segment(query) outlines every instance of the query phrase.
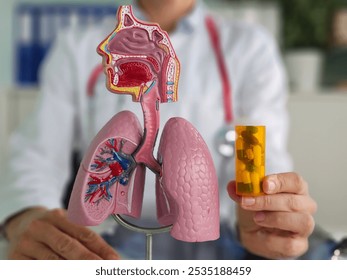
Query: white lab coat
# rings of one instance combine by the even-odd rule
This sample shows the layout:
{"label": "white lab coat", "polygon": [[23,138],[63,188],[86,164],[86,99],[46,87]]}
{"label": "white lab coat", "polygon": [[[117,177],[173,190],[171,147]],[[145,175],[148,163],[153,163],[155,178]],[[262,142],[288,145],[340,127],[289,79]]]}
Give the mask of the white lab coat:
{"label": "white lab coat", "polygon": [[[0,222],[18,210],[35,205],[42,205],[50,208],[61,207],[64,189],[71,173],[70,163],[72,150],[78,147],[83,154],[92,138],[105,123],[118,111],[125,109],[134,111],[142,121],[141,104],[132,102],[131,97],[112,94],[106,90],[104,74],[99,77],[93,98],[87,98],[86,87],[91,71],[103,60],[96,52],[96,46],[115,28],[115,20],[105,20],[101,26],[79,29],[71,29],[60,34],[41,70],[41,92],[36,110],[11,138],[8,166],[1,178],[0,197]],[[267,173],[290,171],[292,167],[286,148],[288,121],[286,108],[287,92],[285,74],[278,49],[272,37],[259,26],[217,18],[216,22],[219,29],[221,41],[230,80],[232,85],[233,111],[236,122],[241,119],[264,124],[267,128],[266,165]],[[171,116],[181,116],[190,121],[202,135],[211,151],[218,174],[224,173],[224,178],[220,178],[221,218],[233,224],[233,204],[226,192],[226,182],[234,178],[233,158],[223,161],[214,148],[214,137],[223,124],[222,82],[219,74],[214,52],[204,22],[207,9],[200,1],[193,12],[182,20],[170,37],[181,64],[181,73],[179,83],[178,102],[161,104],[160,109],[161,128]],[[147,176],[143,216],[155,216],[154,177],[148,169]],[[135,8],[135,15],[141,16]]]}

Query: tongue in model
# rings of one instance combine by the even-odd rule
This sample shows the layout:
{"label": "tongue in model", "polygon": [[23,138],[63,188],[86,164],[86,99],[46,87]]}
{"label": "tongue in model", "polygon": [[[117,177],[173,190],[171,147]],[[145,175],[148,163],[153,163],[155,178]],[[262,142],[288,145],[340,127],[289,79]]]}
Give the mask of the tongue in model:
{"label": "tongue in model", "polygon": [[177,101],[177,90],[179,74],[179,62],[166,32],[162,31],[157,24],[150,24],[141,22],[133,16],[131,6],[122,6],[118,11],[118,25],[112,33],[99,45],[97,50],[99,54],[103,56],[104,69],[107,75],[107,88],[112,92],[119,94],[128,94],[132,95],[134,101],[141,102],[144,118],[144,136],[141,144],[133,156],[137,163],[143,163],[157,174],[161,174],[161,169],[159,164],[153,155],[153,150],[159,127],[159,102],[172,102]]}

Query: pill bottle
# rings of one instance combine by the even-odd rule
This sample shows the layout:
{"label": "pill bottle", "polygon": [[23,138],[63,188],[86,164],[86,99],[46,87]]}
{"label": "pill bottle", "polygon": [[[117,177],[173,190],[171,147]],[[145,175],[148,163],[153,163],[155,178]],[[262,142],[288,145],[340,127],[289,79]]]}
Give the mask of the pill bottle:
{"label": "pill bottle", "polygon": [[265,150],[266,130],[265,126],[235,125],[236,136],[236,140],[235,144],[236,152],[235,160],[236,192],[238,195],[247,196],[255,196],[263,194],[262,183],[265,176]]}

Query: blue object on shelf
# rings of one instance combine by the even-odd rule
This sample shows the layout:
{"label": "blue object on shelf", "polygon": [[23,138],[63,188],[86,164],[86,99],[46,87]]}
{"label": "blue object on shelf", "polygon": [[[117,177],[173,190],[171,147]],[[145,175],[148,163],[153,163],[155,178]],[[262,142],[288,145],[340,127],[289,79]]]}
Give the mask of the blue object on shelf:
{"label": "blue object on shelf", "polygon": [[23,7],[18,10],[18,19],[17,24],[18,32],[18,36],[16,44],[16,50],[17,54],[16,59],[16,81],[23,85],[31,84],[37,78],[34,69],[36,68],[37,62],[38,46],[36,37],[38,24],[37,23],[37,16],[38,10],[34,7]]}

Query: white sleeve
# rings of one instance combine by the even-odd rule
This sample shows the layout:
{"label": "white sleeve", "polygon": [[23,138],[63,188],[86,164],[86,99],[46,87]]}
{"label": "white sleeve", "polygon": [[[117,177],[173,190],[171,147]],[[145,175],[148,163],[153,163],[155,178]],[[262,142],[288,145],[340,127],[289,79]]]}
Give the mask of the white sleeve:
{"label": "white sleeve", "polygon": [[250,37],[247,58],[247,63],[241,89],[239,114],[250,121],[266,125],[266,174],[284,172],[292,171],[292,162],[287,150],[287,137],[289,126],[289,121],[287,107],[287,97],[288,92],[286,75],[279,50],[275,41],[266,31],[260,28],[254,28]]}
{"label": "white sleeve", "polygon": [[39,98],[36,108],[32,113],[12,136],[10,140],[7,165],[3,171],[0,189],[0,222],[10,215],[27,207],[40,205],[50,208],[61,207],[64,189],[70,174],[70,161],[73,143],[74,119],[75,112],[74,107],[74,76],[73,65],[74,57],[71,52],[73,44],[66,33],[60,37],[45,61],[41,71],[41,86]]}

